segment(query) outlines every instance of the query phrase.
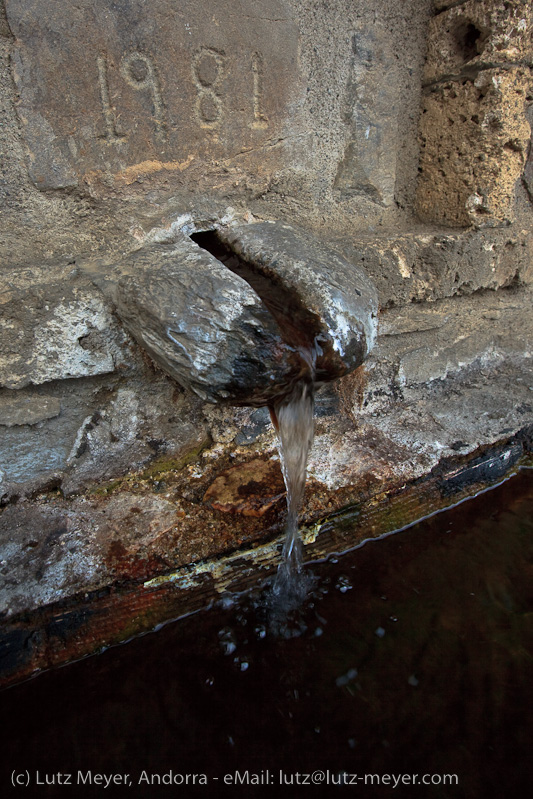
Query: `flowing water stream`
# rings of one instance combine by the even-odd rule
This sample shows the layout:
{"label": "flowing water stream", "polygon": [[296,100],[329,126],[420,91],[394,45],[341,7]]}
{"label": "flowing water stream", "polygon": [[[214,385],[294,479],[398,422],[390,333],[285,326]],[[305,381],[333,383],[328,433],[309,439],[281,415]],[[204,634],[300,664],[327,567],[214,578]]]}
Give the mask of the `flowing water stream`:
{"label": "flowing water stream", "polygon": [[273,595],[289,604],[305,597],[307,581],[302,574],[302,543],[298,526],[298,515],[302,504],[305,488],[308,458],[313,439],[313,421],[314,399],[313,384],[301,381],[290,397],[279,404],[271,413],[279,434],[279,451],[283,475],[287,491],[287,516],[282,559],[273,588]]}

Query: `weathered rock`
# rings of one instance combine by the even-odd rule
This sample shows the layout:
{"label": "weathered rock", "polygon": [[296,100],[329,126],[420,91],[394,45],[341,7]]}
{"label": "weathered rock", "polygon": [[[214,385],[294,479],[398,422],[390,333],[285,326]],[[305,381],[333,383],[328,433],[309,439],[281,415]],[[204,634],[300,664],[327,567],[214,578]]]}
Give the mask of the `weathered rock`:
{"label": "weathered rock", "polygon": [[0,392],[0,425],[8,427],[24,425],[33,425],[44,420],[58,416],[61,411],[61,403],[59,398],[19,391],[21,392]]}
{"label": "weathered rock", "polygon": [[359,31],[352,36],[352,63],[346,95],[345,120],[350,134],[335,178],[334,187],[343,196],[366,195],[387,207],[394,203],[397,151],[390,143],[396,139],[398,123],[398,79],[390,44],[390,34],[376,24],[371,30]]}
{"label": "weathered rock", "polygon": [[[352,480],[355,485],[372,479],[377,491],[391,479],[412,479],[427,473],[442,459],[472,452],[480,446],[505,437],[508,433],[533,422],[533,320],[524,320],[523,311],[531,302],[530,291],[508,291],[447,300],[427,305],[415,305],[385,311],[381,316],[378,343],[364,366],[367,378],[362,406],[357,391],[352,391],[350,408],[354,424],[346,424],[342,436],[336,428],[342,417],[318,425],[309,466],[309,475],[336,490]],[[341,388],[343,398],[350,395]]]}
{"label": "weathered rock", "polygon": [[91,544],[92,534],[86,518],[62,508],[48,507],[21,504],[8,507],[4,510],[0,518],[0,614],[8,617],[18,611],[52,603],[79,589],[80,585],[96,579],[99,566],[98,557]]}
{"label": "weathered rock", "polygon": [[0,387],[21,388],[31,384],[37,385],[58,379],[85,377],[114,372],[118,364],[127,362],[124,333],[118,326],[100,292],[88,281],[78,276],[75,268],[67,265],[46,267],[40,265],[5,272],[0,279],[0,306],[2,313],[0,320]]}
{"label": "weathered rock", "polygon": [[526,102],[531,86],[531,73],[522,67],[481,71],[473,80],[449,81],[435,87],[425,95],[420,128],[421,156],[417,203],[418,212],[423,220],[453,226],[493,226],[512,222],[514,218],[515,188],[524,168],[531,131],[525,115]]}
{"label": "weathered rock", "polygon": [[377,303],[373,286],[364,273],[318,243],[285,225],[267,223],[231,229],[219,234],[230,246],[230,260],[236,253],[255,276],[264,279],[259,291],[276,291],[264,304],[246,282],[206,251],[183,235],[175,244],[149,248],[133,254],[123,268],[127,273],[120,280],[116,295],[119,314],[132,334],[167,373],[208,400],[250,405],[264,405],[289,392],[294,381],[309,373],[310,350],[318,343],[316,370],[317,380],[332,379],[357,367],[367,355],[375,338],[377,319]]}
{"label": "weathered rock", "polygon": [[504,3],[493,0],[469,0],[436,15],[431,21],[428,33],[428,50],[424,78],[427,83],[453,76],[471,74],[484,66],[508,65],[533,61],[533,10],[529,0],[514,0]]}
{"label": "weathered rock", "polygon": [[[533,319],[523,310],[531,308],[530,291],[487,292],[429,304],[414,304],[382,313],[379,340],[364,368],[368,376],[361,407],[358,389],[348,376],[320,391],[340,393],[341,405],[316,420],[316,435],[309,466],[310,484],[305,498],[304,519],[310,521],[366,497],[372,505],[394,488],[427,474],[442,461],[509,438],[533,422]],[[141,581],[183,566],[187,575],[196,574],[187,564],[227,552],[283,526],[282,500],[274,501],[281,487],[279,464],[271,459],[276,447],[272,435],[241,450],[231,440],[217,440],[187,467],[174,471],[170,462],[162,475],[133,474],[106,487],[95,477],[97,490],[67,499],[48,494],[0,509],[0,610],[9,615],[109,585],[118,580]],[[106,415],[89,433],[86,451],[94,468],[107,462],[107,454],[96,447],[95,441],[105,442],[104,430],[124,437],[124,454],[143,430],[143,420],[133,422],[134,413],[141,417],[157,394],[140,400],[123,392]],[[230,420],[246,418],[255,411],[210,406],[210,410],[224,416],[234,438],[236,427]],[[509,450],[498,467],[505,470],[517,453]],[[406,523],[431,509],[415,505]],[[167,421],[169,430],[179,422],[179,407]],[[426,346],[425,369],[416,354]],[[184,421],[192,418],[191,408],[184,408]],[[145,418],[144,425],[155,430],[155,421]],[[168,396],[162,394],[161,405],[170,404]],[[258,513],[264,509],[263,515],[244,515],[246,510]],[[136,436],[128,437],[129,420]]]}
{"label": "weathered rock", "polygon": [[492,228],[441,233],[412,231],[396,236],[372,237],[343,239],[337,246],[349,261],[362,265],[377,287],[380,307],[400,306],[416,301],[438,300],[448,296],[469,294],[482,289],[495,289],[509,285],[528,284],[533,281],[533,237],[528,229],[500,230]]}
{"label": "weathered rock", "polygon": [[[60,7],[45,0],[37,0],[30,5],[24,0],[7,0],[8,19],[17,41],[12,61],[19,94],[18,110],[30,152],[29,169],[33,182],[41,189],[69,188],[84,179],[94,182],[95,173],[109,183],[115,175],[123,186],[145,176],[183,174],[194,184],[199,162],[209,171],[214,160],[235,157],[248,150],[256,153],[276,139],[282,140],[294,93],[298,91],[297,68],[298,35],[289,4],[280,0],[238,3],[228,0],[216,0],[205,6],[186,0],[177,6],[168,0],[154,0],[148,9],[143,0],[118,5],[110,0],[83,0],[75,6]],[[270,154],[275,162],[283,161],[283,146]]]}
{"label": "weathered rock", "polygon": [[170,467],[179,467],[187,458],[187,454],[199,452],[209,441],[207,429],[195,402],[177,390],[175,384],[163,376],[153,377],[147,386],[136,381],[124,382],[112,397],[106,397],[97,410],[83,419],[72,441],[66,462],[63,463],[62,490],[65,494],[71,494],[99,481],[115,478],[132,470],[146,468],[150,462],[164,462]]}

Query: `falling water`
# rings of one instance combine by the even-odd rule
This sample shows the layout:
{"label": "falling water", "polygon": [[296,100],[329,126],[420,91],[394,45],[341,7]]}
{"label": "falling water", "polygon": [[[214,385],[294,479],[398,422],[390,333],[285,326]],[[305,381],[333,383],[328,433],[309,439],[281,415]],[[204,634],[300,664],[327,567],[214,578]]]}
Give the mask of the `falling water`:
{"label": "falling water", "polygon": [[303,574],[302,542],[298,525],[298,518],[305,490],[308,458],[313,439],[313,421],[314,399],[313,383],[302,380],[297,383],[290,396],[279,402],[271,412],[273,422],[277,428],[281,466],[287,492],[287,517],[281,563],[272,590],[274,598],[289,606],[302,600],[307,592],[307,580]]}
{"label": "falling water", "polygon": [[301,381],[294,393],[276,409],[279,432],[279,448],[282,470],[287,491],[287,517],[285,539],[282,553],[283,561],[280,567],[279,578],[283,584],[293,575],[300,574],[302,567],[302,544],[298,527],[298,515],[303,499],[305,488],[308,457],[313,437],[313,409],[314,405],[312,386]]}

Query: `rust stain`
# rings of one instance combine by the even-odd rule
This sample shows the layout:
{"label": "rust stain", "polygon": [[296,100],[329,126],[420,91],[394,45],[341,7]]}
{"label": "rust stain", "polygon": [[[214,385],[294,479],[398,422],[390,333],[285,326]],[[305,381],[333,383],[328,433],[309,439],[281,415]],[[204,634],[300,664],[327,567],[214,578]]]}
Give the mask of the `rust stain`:
{"label": "rust stain", "polygon": [[[113,180],[117,186],[124,185],[131,185],[140,177],[152,175],[163,171],[170,172],[181,172],[188,168],[194,160],[194,155],[190,154],[184,161],[170,161],[164,162],[157,160],[146,160],[132,165],[117,173],[113,173]],[[90,184],[95,180],[101,179],[105,174],[98,170],[86,172],[84,178]]]}
{"label": "rust stain", "polygon": [[205,493],[203,501],[208,504],[214,509],[227,513],[238,513],[244,516],[261,517],[276,503],[285,495],[285,490],[279,462],[255,459],[248,462],[232,467],[221,474],[213,481]]}

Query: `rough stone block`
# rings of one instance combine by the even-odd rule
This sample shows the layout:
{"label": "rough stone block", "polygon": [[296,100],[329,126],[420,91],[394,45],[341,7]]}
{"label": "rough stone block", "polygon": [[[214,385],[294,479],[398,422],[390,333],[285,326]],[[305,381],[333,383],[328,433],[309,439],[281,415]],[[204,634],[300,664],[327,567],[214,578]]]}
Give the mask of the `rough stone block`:
{"label": "rough stone block", "polygon": [[[8,18],[16,39],[12,65],[19,94],[18,110],[30,152],[30,177],[40,189],[71,187],[92,173],[138,177],[159,172],[179,174],[201,163],[204,170],[218,160],[238,156],[284,139],[284,125],[291,118],[297,79],[298,35],[289,4],[280,0],[237,2],[222,0],[207,3],[185,0],[177,4],[167,0],[117,2],[82,0],[74,5],[51,3],[47,0],[7,0]],[[273,155],[283,153],[282,146]]]}
{"label": "rough stone block", "polygon": [[37,424],[39,422],[58,416],[61,411],[61,403],[59,398],[19,391],[19,392],[0,393],[0,425],[8,427]]}
{"label": "rough stone block", "polygon": [[530,0],[513,0],[503,3],[496,0],[470,0],[442,12],[431,20],[428,33],[428,48],[424,78],[427,83],[455,76],[470,74],[475,70],[488,66],[506,65],[533,62],[533,9]]}
{"label": "rough stone block", "polygon": [[78,277],[73,267],[36,267],[8,272],[0,279],[0,331],[0,387],[21,388],[30,384],[40,384],[59,379],[91,376],[113,372],[118,364],[128,360],[124,346],[126,337],[117,324],[99,291],[86,280]]}
{"label": "rough stone block", "polygon": [[377,286],[380,306],[385,307],[438,299],[455,295],[470,294],[481,289],[495,289],[510,285],[529,284],[533,282],[533,235],[527,230],[469,230],[445,234],[415,232],[398,236],[369,239],[359,239],[343,242],[340,247],[346,258],[364,267]]}
{"label": "rough stone block", "polygon": [[371,30],[355,33],[352,38],[352,64],[346,95],[344,118],[350,132],[343,158],[339,165],[334,186],[342,196],[365,195],[385,206],[390,206],[394,201],[396,174],[399,87],[397,74],[387,33],[378,25]]}
{"label": "rough stone block", "polygon": [[425,94],[420,129],[421,157],[416,209],[423,220],[453,226],[492,226],[511,222],[514,217],[515,188],[525,166],[531,130],[525,115],[526,102],[531,86],[531,75],[524,67],[505,70],[488,70],[480,72],[475,79],[444,83]]}
{"label": "rough stone block", "polygon": [[124,384],[92,414],[84,418],[70,442],[70,451],[63,467],[62,490],[66,495],[82,490],[84,486],[122,475],[132,470],[140,469],[155,459],[162,459],[168,463],[169,467],[174,466],[189,453],[200,450],[206,443],[208,436],[204,420],[198,410],[198,402],[185,397],[170,380],[162,376],[152,377],[149,383],[135,379]]}

